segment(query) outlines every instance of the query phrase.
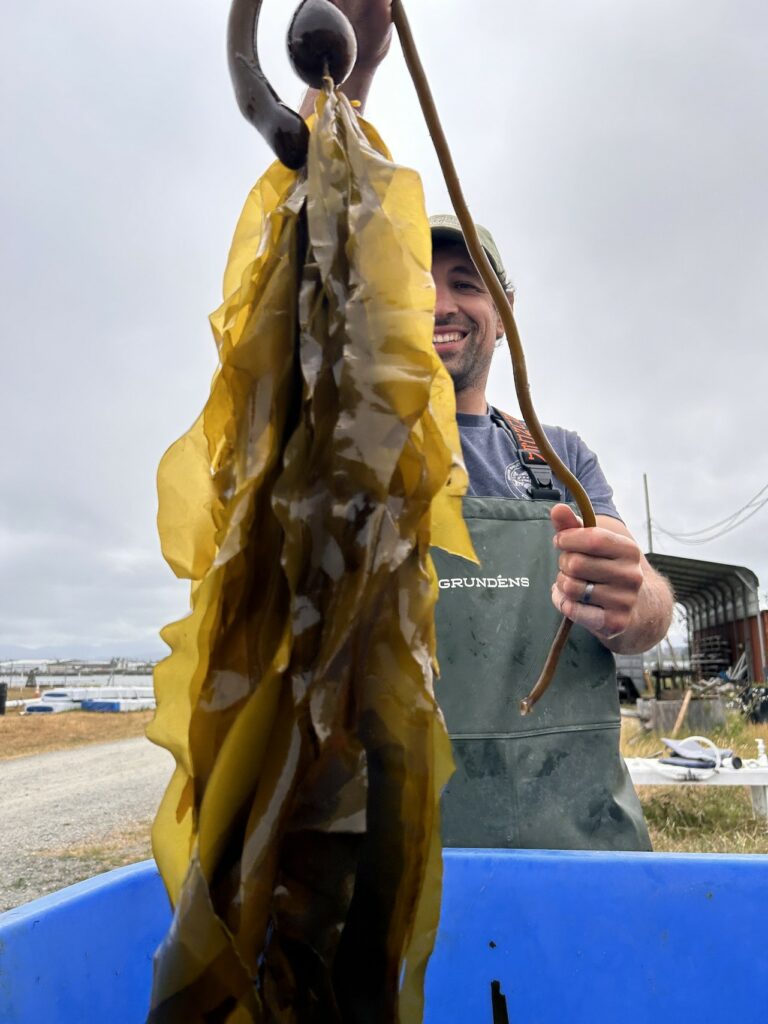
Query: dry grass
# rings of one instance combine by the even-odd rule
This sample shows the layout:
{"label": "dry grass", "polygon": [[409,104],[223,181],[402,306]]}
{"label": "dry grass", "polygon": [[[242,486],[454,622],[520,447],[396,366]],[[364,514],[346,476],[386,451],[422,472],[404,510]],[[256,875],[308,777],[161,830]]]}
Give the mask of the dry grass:
{"label": "dry grass", "polygon": [[[737,787],[703,787],[698,789],[694,786],[657,787],[646,786],[638,788],[655,848],[659,852],[768,853],[768,824],[754,818],[748,789]],[[0,760],[100,742],[106,742],[143,735],[154,712],[149,711],[115,714],[68,712],[50,715],[22,716],[12,708],[0,722]],[[71,856],[91,865],[99,864],[103,870],[149,856],[148,825],[139,827],[133,839],[122,834],[94,849],[62,852],[62,857]],[[731,747],[744,758],[755,757],[755,739],[760,736],[768,742],[768,725],[748,725],[740,715],[731,714],[725,729],[713,733],[710,738],[722,747]],[[626,718],[622,724],[622,752],[624,756],[642,757],[656,754],[663,746],[658,736],[642,732],[639,722]],[[19,696],[29,696],[29,691],[18,691]]]}
{"label": "dry grass", "polygon": [[[749,791],[746,787],[698,787],[692,785],[666,787],[642,786],[638,789],[655,850],[665,852],[768,854],[768,822],[754,818]],[[768,725],[750,725],[739,714],[730,714],[725,729],[713,731],[710,738],[721,747],[730,747],[745,760],[756,755],[756,738],[762,737],[768,746]],[[643,732],[637,720],[624,719],[622,723],[622,755],[629,757],[649,757],[660,751],[663,745],[658,735]],[[681,739],[687,735],[683,729]]]}
{"label": "dry grass", "polygon": [[[729,712],[725,728],[712,731],[708,737],[722,748],[730,748],[744,759],[756,757],[756,740],[761,737],[768,747],[768,724],[755,725],[747,722],[741,714]],[[658,734],[646,732],[642,729],[638,719],[622,719],[621,750],[624,757],[650,757],[665,748]],[[678,738],[683,739],[689,735],[684,725]]]}
{"label": "dry grass", "polygon": [[147,726],[153,715],[154,711],[140,711],[115,714],[76,711],[51,714],[22,716],[16,709],[10,709],[4,717],[0,717],[0,760],[32,755],[49,751],[77,747],[93,743],[114,741],[143,735]]}
{"label": "dry grass", "polygon": [[6,871],[4,892],[0,889],[0,910],[8,909],[112,869],[151,858],[150,834],[151,820],[147,819],[117,829],[100,838],[97,843],[74,845],[57,849],[31,850],[26,860],[26,868],[17,867],[10,875]]}
{"label": "dry grass", "polygon": [[754,817],[747,788],[729,787],[712,787],[698,789],[694,786],[666,787],[645,787],[638,788],[655,851],[662,852],[768,854],[768,824]]}
{"label": "dry grass", "polygon": [[82,878],[89,877],[94,874],[137,862],[151,857],[150,833],[153,819],[148,819],[111,832],[96,844],[88,844],[77,846],[71,846],[58,850],[37,851],[34,856],[67,861],[84,862]]}

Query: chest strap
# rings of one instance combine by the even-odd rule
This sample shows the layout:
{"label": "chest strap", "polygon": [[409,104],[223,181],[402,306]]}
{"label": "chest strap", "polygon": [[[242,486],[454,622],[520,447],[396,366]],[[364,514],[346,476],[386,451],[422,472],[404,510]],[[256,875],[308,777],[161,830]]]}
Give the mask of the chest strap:
{"label": "chest strap", "polygon": [[560,490],[554,487],[553,475],[547,462],[541,454],[533,437],[523,421],[491,406],[491,419],[507,430],[514,440],[519,461],[531,480],[531,487],[527,489],[532,500],[550,500],[559,501],[562,497]]}

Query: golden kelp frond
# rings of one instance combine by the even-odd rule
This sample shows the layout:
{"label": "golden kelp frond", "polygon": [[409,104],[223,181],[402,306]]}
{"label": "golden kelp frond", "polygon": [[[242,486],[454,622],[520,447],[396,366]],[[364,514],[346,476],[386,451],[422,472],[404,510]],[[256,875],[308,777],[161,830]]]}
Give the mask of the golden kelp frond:
{"label": "golden kelp frond", "polygon": [[439,795],[452,769],[449,741],[433,695],[435,576],[428,549],[432,542],[473,558],[459,505],[466,483],[455,420],[452,385],[432,346],[434,294],[430,271],[430,239],[418,176],[393,164],[372,128],[359,121],[343,96],[321,96],[304,178],[274,164],[253,190],[238,225],[225,278],[225,302],[211,318],[221,363],[202,417],[165,456],[159,471],[160,525],[164,553],[177,573],[193,578],[191,615],[163,631],[173,653],[156,670],[158,712],[149,736],[172,751],[178,764],[152,832],[155,855],[176,909],[171,931],[157,956],[151,1021],[305,1022],[421,1020],[423,974],[437,927],[440,892]]}

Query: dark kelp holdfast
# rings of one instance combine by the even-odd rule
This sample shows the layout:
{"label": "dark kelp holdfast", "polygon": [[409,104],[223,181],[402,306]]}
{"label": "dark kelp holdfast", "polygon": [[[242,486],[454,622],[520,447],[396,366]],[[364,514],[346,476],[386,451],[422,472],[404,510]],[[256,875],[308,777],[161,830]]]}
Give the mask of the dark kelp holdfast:
{"label": "dark kelp holdfast", "polygon": [[[392,17],[456,214],[461,224],[469,253],[495,303],[503,323],[513,365],[516,394],[525,424],[548,465],[573,495],[586,528],[597,525],[588,495],[551,446],[532,404],[524,354],[511,304],[483,249],[469,211],[401,0],[392,0]],[[262,0],[234,0],[229,21],[229,63],[238,103],[245,117],[256,127],[282,162],[292,169],[301,168],[306,158],[309,131],[301,117],[282,102],[261,71],[254,43]],[[303,0],[291,23],[288,38],[288,54],[298,75],[310,86],[321,89],[326,74],[339,86],[354,67],[357,49],[354,33],[346,17],[327,0]],[[540,675],[529,695],[520,702],[521,715],[528,714],[550,685],[573,622],[563,617]]]}

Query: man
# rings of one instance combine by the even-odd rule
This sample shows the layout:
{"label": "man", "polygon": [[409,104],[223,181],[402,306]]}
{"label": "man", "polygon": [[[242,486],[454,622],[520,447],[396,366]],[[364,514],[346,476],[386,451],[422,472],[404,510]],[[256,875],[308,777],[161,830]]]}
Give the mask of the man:
{"label": "man", "polygon": [[[576,434],[549,426],[545,431],[557,454],[585,487],[595,509],[598,527],[584,531],[575,513],[566,504],[555,505],[550,516],[556,532],[554,542],[561,552],[558,575],[552,586],[552,600],[558,610],[590,631],[615,653],[640,653],[665,637],[672,615],[672,597],[667,581],[652,569],[613,505],[612,492],[595,457]],[[526,471],[519,463],[516,443],[497,416],[493,418],[484,394],[496,343],[503,335],[502,321],[465,247],[457,220],[450,216],[431,217],[433,240],[433,276],[437,290],[434,344],[453,381],[464,456],[470,476],[470,495],[527,498],[531,483]],[[491,234],[481,228],[483,245],[502,283],[508,287],[506,274]],[[581,603],[588,583],[592,583],[589,604]],[[559,484],[563,499],[571,498]]]}
{"label": "man", "polygon": [[[441,552],[434,553],[442,587],[436,615],[441,677],[436,689],[451,734],[457,768],[443,801],[443,834],[446,845],[465,846],[612,849],[650,849],[650,843],[637,799],[619,755],[619,720],[615,664],[609,651],[633,652],[648,649],[667,632],[672,611],[672,596],[666,581],[650,567],[614,507],[611,490],[596,459],[577,434],[555,427],[544,428],[552,447],[590,495],[598,526],[582,529],[565,487],[545,467],[529,464],[531,442],[524,425],[488,405],[485,392],[494,347],[504,332],[498,312],[469,256],[455,218],[445,215],[431,218],[436,299],[434,344],[455,385],[458,425],[471,485],[463,509],[482,566],[480,572]],[[529,718],[520,718],[518,707],[541,669],[557,625],[557,611],[577,622],[550,688]],[[478,226],[482,244],[501,282],[509,287],[500,254],[489,232]]]}
{"label": "man", "polygon": [[[597,526],[583,529],[563,485],[542,466],[532,467],[522,454],[531,444],[523,424],[490,407],[484,395],[494,350],[504,331],[497,309],[469,256],[456,218],[447,215],[431,218],[436,299],[434,344],[455,385],[458,424],[471,484],[464,511],[481,564],[479,569],[441,552],[434,553],[441,589],[437,618],[441,678],[436,689],[452,738],[458,769],[445,794],[442,831],[447,846],[642,849],[650,847],[640,808],[618,751],[619,715],[612,652],[635,653],[647,650],[667,634],[674,602],[668,583],[652,569],[614,507],[611,491],[596,458],[576,434],[557,427],[544,428],[554,449],[587,490],[596,513]],[[376,68],[388,51],[391,35],[390,0],[333,0],[352,20],[358,39],[358,62],[344,89],[350,98],[365,102]],[[561,613],[576,623],[552,686],[529,719],[520,718],[518,707],[541,668]],[[481,228],[482,244],[502,284],[509,288],[500,254],[489,232]],[[308,93],[301,111],[309,114],[315,97]]]}

